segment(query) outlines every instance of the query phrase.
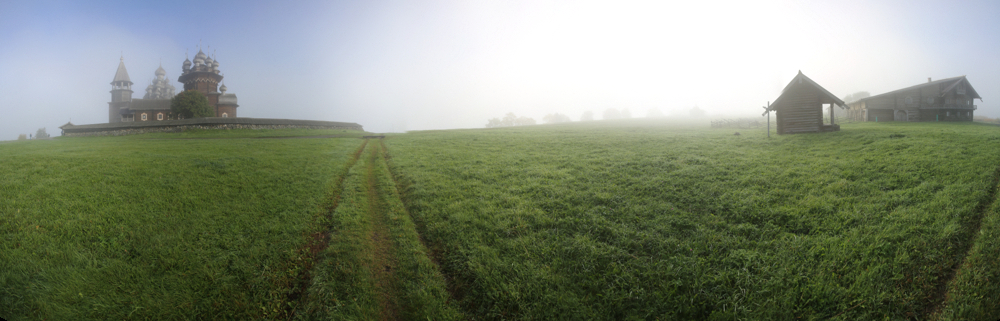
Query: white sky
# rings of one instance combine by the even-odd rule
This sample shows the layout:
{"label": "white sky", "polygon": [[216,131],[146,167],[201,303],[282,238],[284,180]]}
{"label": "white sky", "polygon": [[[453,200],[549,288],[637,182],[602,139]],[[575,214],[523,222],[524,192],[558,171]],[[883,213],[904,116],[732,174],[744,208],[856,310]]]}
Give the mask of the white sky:
{"label": "white sky", "polygon": [[217,55],[229,92],[239,95],[239,116],[357,122],[373,132],[480,127],[489,119],[511,112],[540,120],[544,115],[559,112],[577,120],[585,110],[600,115],[605,108],[628,108],[635,118],[654,107],[667,114],[685,113],[696,104],[711,115],[756,115],[799,70],[839,97],[863,90],[876,94],[936,79],[965,75],[984,99],[976,114],[1000,116],[1000,72],[999,4],[993,2],[745,1],[325,1],[290,3],[196,2],[162,5],[62,2],[0,3],[0,83],[0,141],[44,127],[53,135],[67,120],[79,124],[107,122],[110,83],[122,54],[134,84],[134,98],[140,98],[160,61],[172,80],[178,78],[186,50],[193,57],[199,42]]}

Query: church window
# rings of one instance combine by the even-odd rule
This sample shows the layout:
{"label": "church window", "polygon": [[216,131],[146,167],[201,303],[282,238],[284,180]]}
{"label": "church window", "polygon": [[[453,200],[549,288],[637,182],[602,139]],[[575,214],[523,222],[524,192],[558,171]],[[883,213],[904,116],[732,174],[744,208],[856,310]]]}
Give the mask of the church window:
{"label": "church window", "polygon": [[228,113],[222,113],[222,117],[226,118],[227,116],[228,118]]}
{"label": "church window", "polygon": [[162,113],[158,113],[157,116],[157,120],[163,120],[163,115]]}
{"label": "church window", "polygon": [[147,115],[146,113],[142,113],[141,116],[141,120],[143,121],[147,121]]}

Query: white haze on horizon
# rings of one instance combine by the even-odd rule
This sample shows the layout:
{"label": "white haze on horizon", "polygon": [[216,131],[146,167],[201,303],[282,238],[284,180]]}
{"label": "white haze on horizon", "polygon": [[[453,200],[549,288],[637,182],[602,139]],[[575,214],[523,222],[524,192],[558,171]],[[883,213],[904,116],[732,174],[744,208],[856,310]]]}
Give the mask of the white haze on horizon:
{"label": "white haze on horizon", "polygon": [[[628,108],[634,117],[642,117],[653,107],[667,115],[684,115],[696,105],[708,114],[736,117],[760,115],[761,106],[774,99],[799,70],[839,97],[861,91],[877,94],[935,79],[965,75],[984,99],[976,114],[996,116],[1000,111],[990,97],[1000,97],[1000,39],[996,38],[998,6],[990,2],[880,2],[874,4],[862,1],[810,2],[780,1],[763,2],[563,1],[476,1],[267,3],[238,6],[234,3],[211,4],[205,11],[228,13],[213,21],[214,16],[182,9],[155,15],[152,5],[135,5],[120,14],[105,13],[99,4],[48,12],[28,4],[0,4],[0,40],[7,45],[0,52],[0,141],[44,127],[53,135],[70,119],[76,124],[106,122],[110,83],[122,54],[139,99],[161,59],[168,77],[176,81],[186,51],[193,57],[199,41],[217,55],[229,91],[239,96],[239,116],[357,122],[372,132],[483,127],[489,119],[511,112],[541,121],[546,114],[561,113],[576,121],[588,109],[598,120],[606,108]],[[132,18],[119,21],[119,14]]]}

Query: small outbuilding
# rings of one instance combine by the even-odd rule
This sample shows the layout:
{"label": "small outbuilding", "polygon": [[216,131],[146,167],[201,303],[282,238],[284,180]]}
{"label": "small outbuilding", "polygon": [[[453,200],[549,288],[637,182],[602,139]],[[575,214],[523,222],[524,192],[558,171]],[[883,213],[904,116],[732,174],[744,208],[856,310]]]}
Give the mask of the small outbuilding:
{"label": "small outbuilding", "polygon": [[[767,111],[776,111],[777,134],[784,134],[839,131],[839,125],[834,124],[833,110],[834,106],[845,108],[847,104],[803,74],[799,72],[783,90],[780,96],[768,106]],[[824,124],[823,108],[829,104],[829,113],[830,124]]]}

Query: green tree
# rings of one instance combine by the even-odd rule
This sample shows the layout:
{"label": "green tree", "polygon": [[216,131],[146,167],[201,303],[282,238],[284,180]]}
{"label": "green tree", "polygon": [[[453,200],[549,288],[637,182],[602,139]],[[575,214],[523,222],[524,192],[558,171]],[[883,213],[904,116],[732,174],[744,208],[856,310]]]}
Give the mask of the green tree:
{"label": "green tree", "polygon": [[171,112],[179,117],[184,119],[191,118],[214,117],[215,113],[209,104],[207,97],[199,91],[189,90],[180,93],[172,98],[171,105]]}

